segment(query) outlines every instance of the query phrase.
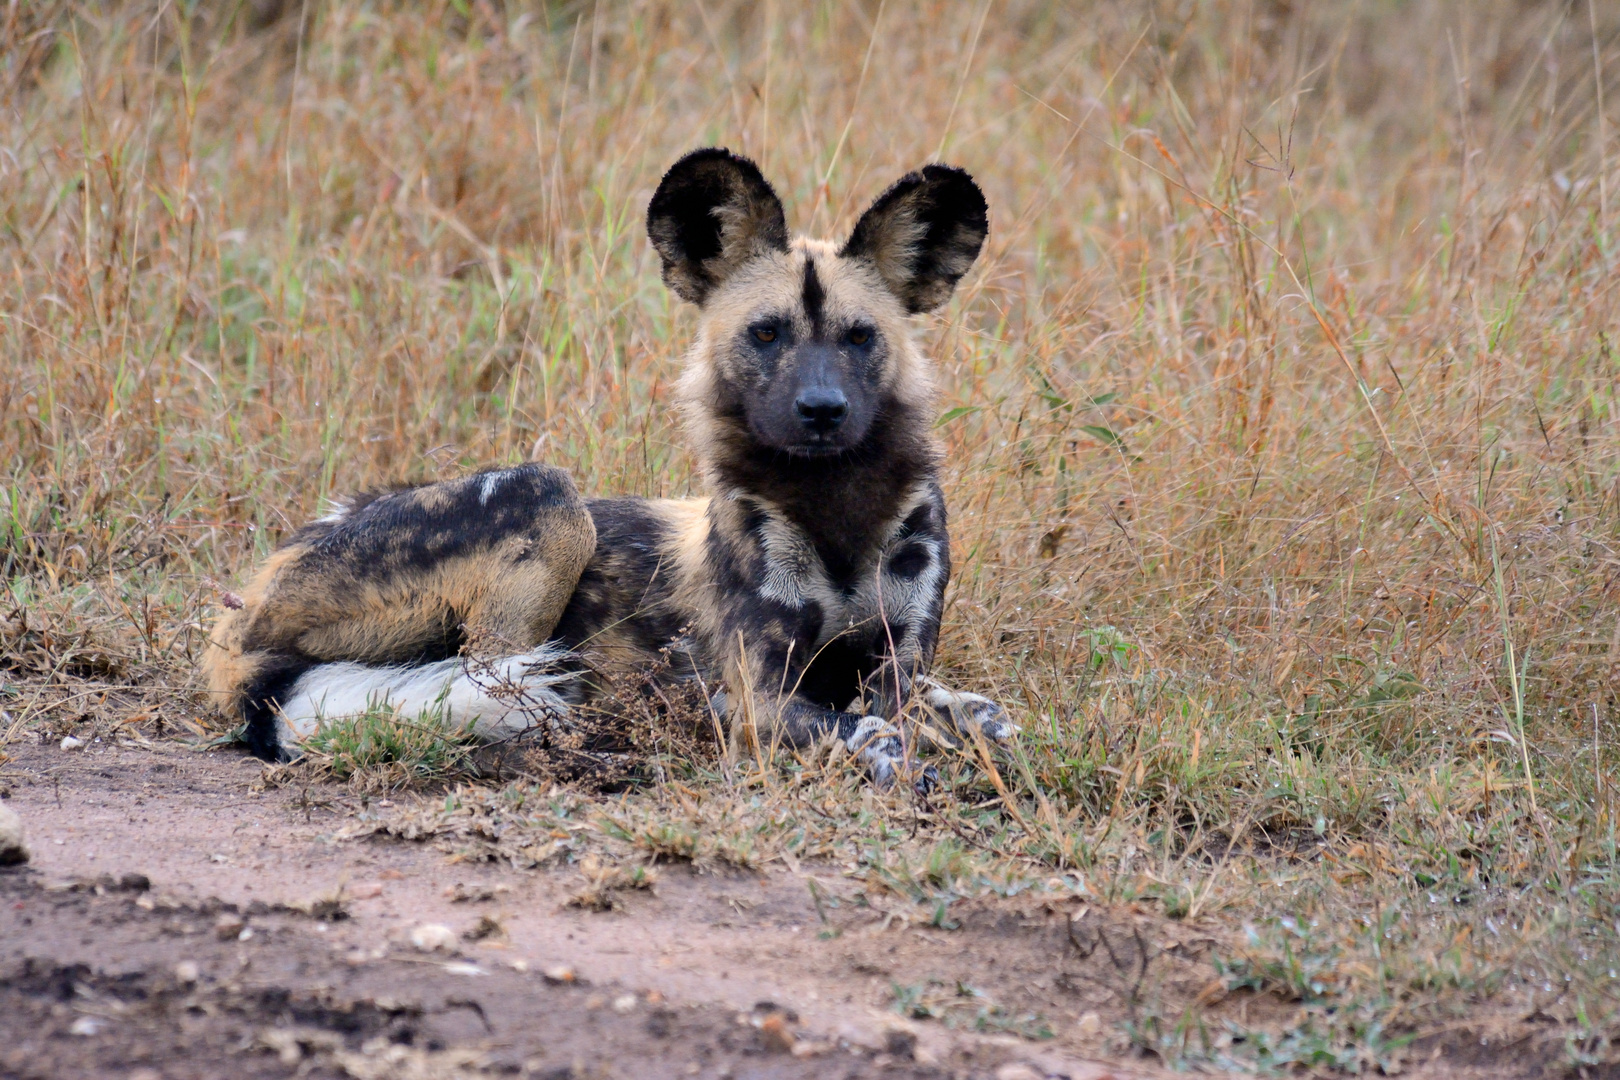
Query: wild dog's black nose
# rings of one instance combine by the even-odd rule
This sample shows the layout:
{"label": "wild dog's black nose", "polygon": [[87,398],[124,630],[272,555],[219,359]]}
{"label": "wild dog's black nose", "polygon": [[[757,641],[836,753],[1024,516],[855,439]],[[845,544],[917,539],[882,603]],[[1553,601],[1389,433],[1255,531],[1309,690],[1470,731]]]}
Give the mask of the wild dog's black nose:
{"label": "wild dog's black nose", "polygon": [[796,412],[805,426],[818,433],[830,432],[841,424],[848,414],[848,400],[841,390],[828,387],[811,387],[800,392],[795,401]]}

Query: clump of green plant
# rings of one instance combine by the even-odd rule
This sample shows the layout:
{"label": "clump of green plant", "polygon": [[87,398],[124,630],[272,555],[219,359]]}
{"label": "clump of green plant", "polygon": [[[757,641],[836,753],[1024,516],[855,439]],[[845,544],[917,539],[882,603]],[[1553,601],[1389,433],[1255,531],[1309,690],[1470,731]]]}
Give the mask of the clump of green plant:
{"label": "clump of green plant", "polygon": [[469,726],[446,725],[430,711],[410,718],[383,703],[375,703],[361,714],[326,720],[304,743],[305,752],[334,778],[363,790],[392,790],[443,783],[469,772],[472,768],[472,754],[480,741]]}
{"label": "clump of green plant", "polygon": [[1408,1025],[1390,1025],[1389,1018],[1397,1012],[1395,991],[1387,978],[1363,976],[1370,970],[1356,954],[1357,937],[1375,942],[1397,931],[1394,918],[1375,921],[1375,925],[1353,925],[1348,935],[1339,927],[1324,929],[1312,919],[1285,917],[1247,927],[1244,944],[1233,957],[1214,956],[1215,973],[1226,994],[1262,995],[1288,1007],[1285,1020],[1269,1023],[1210,1018],[1200,1008],[1165,1009],[1162,1002],[1150,1005],[1123,1026],[1132,1043],[1179,1067],[1212,1067],[1270,1074],[1306,1068],[1326,1068],[1354,1072],[1396,1072],[1413,1037]]}
{"label": "clump of green plant", "polygon": [[1150,1011],[1122,1025],[1132,1043],[1178,1068],[1187,1070],[1211,1068],[1274,1075],[1309,1069],[1329,1069],[1355,1073],[1398,1073],[1404,1049],[1412,1036],[1389,1033],[1376,1013],[1369,1018],[1366,1006],[1335,1012],[1304,1010],[1280,1031],[1275,1032],[1230,1021],[1211,1023],[1194,1007],[1173,1016]]}

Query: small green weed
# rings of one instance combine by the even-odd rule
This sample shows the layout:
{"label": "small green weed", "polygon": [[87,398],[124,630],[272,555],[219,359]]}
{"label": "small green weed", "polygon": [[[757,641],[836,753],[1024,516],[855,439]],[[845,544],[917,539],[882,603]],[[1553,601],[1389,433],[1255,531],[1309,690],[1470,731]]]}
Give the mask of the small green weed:
{"label": "small green weed", "polygon": [[385,705],[378,704],[355,716],[326,720],[304,743],[305,750],[335,778],[367,790],[388,790],[445,782],[471,769],[471,754],[479,740],[469,727],[457,728],[436,721],[431,710],[412,720]]}
{"label": "small green weed", "polygon": [[1363,1009],[1351,1010],[1348,1014],[1307,1009],[1279,1033],[1230,1022],[1212,1025],[1191,1008],[1170,1021],[1164,1016],[1151,1012],[1123,1026],[1132,1043],[1155,1054],[1178,1070],[1234,1070],[1270,1075],[1296,1072],[1302,1069],[1332,1069],[1355,1073],[1398,1072],[1402,1053],[1412,1036],[1390,1036],[1377,1016],[1368,1020]]}
{"label": "small green weed", "polygon": [[894,1012],[913,1019],[936,1019],[951,1027],[977,1031],[1013,1034],[1032,1040],[1051,1039],[1054,1033],[1044,1016],[1035,1013],[1017,1014],[988,1000],[981,991],[963,982],[950,983],[932,979],[920,984],[891,984]]}

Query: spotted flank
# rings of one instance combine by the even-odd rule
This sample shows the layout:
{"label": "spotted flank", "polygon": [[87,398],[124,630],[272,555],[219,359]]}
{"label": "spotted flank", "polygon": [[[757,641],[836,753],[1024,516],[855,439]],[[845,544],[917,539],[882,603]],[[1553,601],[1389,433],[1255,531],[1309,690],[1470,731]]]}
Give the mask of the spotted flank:
{"label": "spotted flank", "polygon": [[648,205],[647,230],[669,288],[697,307],[698,333],[678,385],[681,412],[706,490],[692,499],[583,498],[564,471],[534,462],[483,470],[454,480],[340,497],[270,554],[215,625],[203,666],[220,708],[242,720],[250,749],[269,760],[290,758],[322,721],[382,706],[505,740],[542,726],[561,730],[620,673],[696,681],[728,722],[745,713],[765,741],[802,749],[836,736],[879,786],[935,783],[896,729],[901,712],[920,700],[944,732],[1003,745],[1018,732],[994,701],[943,687],[929,678],[951,569],[946,500],[940,484],[933,366],[913,342],[912,316],[941,307],[976,260],[990,228],[983,193],[964,170],[934,164],[900,178],[875,200],[841,242],[790,236],[781,199],[752,162],[719,148],[686,155],[667,172]]}

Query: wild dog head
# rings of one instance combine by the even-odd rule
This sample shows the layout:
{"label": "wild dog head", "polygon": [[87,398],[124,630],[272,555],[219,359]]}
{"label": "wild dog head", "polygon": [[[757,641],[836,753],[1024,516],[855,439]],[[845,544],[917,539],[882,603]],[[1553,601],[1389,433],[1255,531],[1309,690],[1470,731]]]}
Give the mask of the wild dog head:
{"label": "wild dog head", "polygon": [[965,171],[936,163],[900,178],[867,209],[843,244],[789,236],[780,199],[752,162],[721,148],[694,151],[676,163],[664,177],[648,208],[648,230],[669,288],[701,309],[700,330],[683,383],[683,395],[698,429],[699,452],[740,454],[805,462],[851,455],[901,415],[922,415],[932,395],[932,380],[908,333],[908,317],[941,307],[975,260],[988,232],[984,195]]}

